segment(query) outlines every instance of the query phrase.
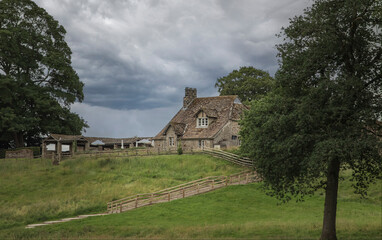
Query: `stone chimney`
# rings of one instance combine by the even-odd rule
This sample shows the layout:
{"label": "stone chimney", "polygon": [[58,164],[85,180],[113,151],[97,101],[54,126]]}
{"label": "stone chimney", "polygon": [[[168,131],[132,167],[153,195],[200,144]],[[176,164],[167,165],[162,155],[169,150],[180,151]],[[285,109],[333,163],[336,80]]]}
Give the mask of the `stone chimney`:
{"label": "stone chimney", "polygon": [[183,100],[183,108],[187,108],[188,105],[196,98],[197,98],[197,89],[195,88],[190,88],[186,87],[185,90],[185,96]]}

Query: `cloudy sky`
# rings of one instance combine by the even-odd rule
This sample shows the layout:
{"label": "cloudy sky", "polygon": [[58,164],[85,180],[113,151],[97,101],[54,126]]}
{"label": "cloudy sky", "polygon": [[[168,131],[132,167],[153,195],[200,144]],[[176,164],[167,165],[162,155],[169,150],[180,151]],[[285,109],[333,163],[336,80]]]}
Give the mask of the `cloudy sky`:
{"label": "cloudy sky", "polygon": [[218,92],[214,85],[217,78],[224,76],[241,66],[253,66],[267,71],[273,76],[278,67],[275,46],[280,40],[274,35],[280,32],[281,26],[288,26],[288,19],[302,13],[303,9],[311,5],[313,0],[140,0],[34,0],[38,5],[43,8],[64,26],[67,32],[66,39],[72,51],[72,64],[85,86],[84,90],[85,98],[83,102],[74,104],[71,109],[82,116],[90,126],[84,136],[124,137],[139,136],[155,136],[181,107],[185,87],[196,87],[200,97],[217,96]]}

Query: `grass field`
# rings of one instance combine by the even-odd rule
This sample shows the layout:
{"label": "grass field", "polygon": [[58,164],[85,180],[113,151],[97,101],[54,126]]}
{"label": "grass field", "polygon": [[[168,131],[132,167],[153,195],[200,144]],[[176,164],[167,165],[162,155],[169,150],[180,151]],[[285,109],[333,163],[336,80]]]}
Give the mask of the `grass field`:
{"label": "grass field", "polygon": [[106,158],[92,159],[85,157],[64,161],[58,166],[52,166],[51,160],[0,160],[0,231],[38,222],[89,213],[104,212],[108,201],[139,193],[147,193],[208,176],[215,175],[227,175],[241,171],[242,169],[224,161],[217,160],[205,155],[169,155],[165,156],[130,157],[126,158]]}
{"label": "grass field", "polygon": [[[24,229],[25,221],[12,225],[2,225],[0,232],[0,238],[21,239],[35,238],[40,239],[79,239],[88,238],[99,239],[122,238],[159,238],[163,239],[180,238],[196,238],[200,239],[223,238],[270,239],[318,239],[321,231],[324,200],[324,196],[319,193],[314,196],[307,198],[305,202],[299,203],[292,201],[286,204],[281,204],[275,199],[264,194],[261,188],[261,182],[243,186],[233,186],[205,194],[175,201],[141,208],[120,214],[77,220],[71,222],[32,229]],[[114,188],[114,184],[129,190],[127,183],[115,176],[125,171],[129,172],[136,168],[125,169],[135,161],[137,165],[147,165],[128,175],[137,177],[143,186],[148,185],[147,191],[162,187],[161,182],[166,180],[155,181],[158,179],[166,179],[174,185],[186,181],[209,175],[228,174],[239,170],[222,161],[203,156],[195,155],[180,159],[175,156],[163,156],[168,163],[181,166],[173,166],[173,170],[166,170],[172,166],[162,166],[164,170],[153,174],[154,168],[159,169],[157,160],[149,158],[145,161],[140,163],[138,158],[129,160],[127,165],[122,159],[114,163],[105,164],[108,160],[99,160],[95,161],[79,160],[83,162],[69,161],[58,168],[49,171],[56,172],[55,176],[61,178],[51,185],[62,182],[59,189],[63,192],[71,188],[64,188],[73,177],[77,177],[76,184],[80,185],[92,178],[91,184],[98,183],[97,187],[87,191],[88,195],[104,184],[108,186],[97,194],[117,198],[118,187]],[[381,239],[382,233],[382,180],[371,186],[368,197],[363,199],[352,193],[350,179],[351,171],[341,173],[344,179],[340,184],[337,220],[337,231],[339,239]],[[86,190],[85,186],[77,189],[73,185],[70,193],[57,192],[56,194],[77,195],[77,205],[81,203],[80,195],[85,199],[91,199],[96,198],[96,193],[87,198],[79,192]],[[8,199],[16,199],[17,192],[21,191],[15,182],[14,190],[8,190]],[[19,181],[20,185],[28,185],[26,179],[36,182],[33,175]],[[93,204],[94,208],[90,210],[95,212],[105,206],[103,201],[101,205]],[[35,197],[32,202],[45,200],[41,197]],[[79,166],[88,166],[87,170],[78,170]],[[28,171],[24,170],[19,177],[24,177]],[[2,202],[1,215],[6,210]],[[3,201],[4,190],[2,188],[1,195]],[[4,179],[5,170],[0,179]],[[85,172],[76,175],[76,171]],[[1,221],[8,221],[3,216]],[[202,174],[198,168],[204,169]],[[9,177],[16,181],[17,177]],[[32,172],[38,172],[38,167]],[[24,202],[29,197],[23,197]],[[108,187],[115,190],[108,191]],[[48,208],[43,211],[52,211]],[[57,217],[59,212],[52,216]],[[96,181],[97,177],[103,178]],[[29,218],[28,214],[23,216]]]}

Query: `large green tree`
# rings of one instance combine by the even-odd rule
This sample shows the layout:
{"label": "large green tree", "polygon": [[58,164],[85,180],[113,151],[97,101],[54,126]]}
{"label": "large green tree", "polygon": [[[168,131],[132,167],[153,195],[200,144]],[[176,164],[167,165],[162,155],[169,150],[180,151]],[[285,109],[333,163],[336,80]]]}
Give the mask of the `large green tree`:
{"label": "large green tree", "polygon": [[368,185],[381,175],[381,138],[377,134],[381,133],[382,97],[382,35],[381,26],[382,0],[316,0],[311,7],[305,10],[303,14],[290,20],[290,25],[281,31],[284,42],[277,46],[280,59],[280,68],[276,76],[277,89],[269,95],[253,103],[252,108],[246,113],[241,125],[242,151],[255,160],[256,169],[263,178],[269,193],[283,200],[287,200],[294,196],[299,199],[321,188],[325,190],[324,216],[321,239],[336,239],[336,216],[339,173],[341,169],[352,169],[355,191],[365,196]]}
{"label": "large green tree", "polygon": [[238,70],[234,70],[226,76],[217,79],[217,81],[215,85],[218,89],[220,95],[237,95],[242,102],[249,103],[251,100],[258,99],[265,96],[269,92],[271,91],[274,85],[274,79],[270,76],[268,72],[249,66],[250,67],[242,67]]}
{"label": "large green tree", "polygon": [[1,140],[8,140],[13,139],[15,146],[23,146],[25,140],[30,143],[32,139],[51,132],[67,134],[80,134],[81,130],[87,126],[84,120],[74,113],[70,112],[70,105],[76,101],[83,101],[83,85],[71,64],[71,51],[65,40],[65,29],[43,9],[39,7],[31,0],[1,0],[0,5],[0,123]]}

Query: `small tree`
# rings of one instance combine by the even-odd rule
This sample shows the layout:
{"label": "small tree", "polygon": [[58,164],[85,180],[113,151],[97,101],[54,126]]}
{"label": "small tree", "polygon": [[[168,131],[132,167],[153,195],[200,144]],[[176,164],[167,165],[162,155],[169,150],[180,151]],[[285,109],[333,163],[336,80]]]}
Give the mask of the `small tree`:
{"label": "small tree", "polygon": [[251,67],[242,67],[238,70],[234,70],[226,76],[217,79],[217,81],[215,85],[218,89],[220,95],[238,95],[239,99],[243,102],[248,103],[254,99],[258,99],[264,96],[271,91],[274,86],[274,79],[267,72],[255,68],[250,66]]}
{"label": "small tree", "polygon": [[271,194],[286,201],[293,196],[301,198],[321,188],[325,189],[325,200],[323,226],[321,240],[336,239],[336,219],[337,197],[340,169],[353,169],[354,190],[364,196],[370,183],[381,174],[381,153],[382,145],[377,133],[382,130],[379,122],[382,118],[382,45],[381,17],[382,9],[382,0],[318,0],[301,15],[292,19],[289,26],[283,30],[284,43],[277,46],[281,60],[280,69],[276,75],[277,89],[271,94],[253,103],[252,107],[245,115],[240,134],[242,138],[242,151],[255,159],[255,167],[264,180],[265,186]]}

